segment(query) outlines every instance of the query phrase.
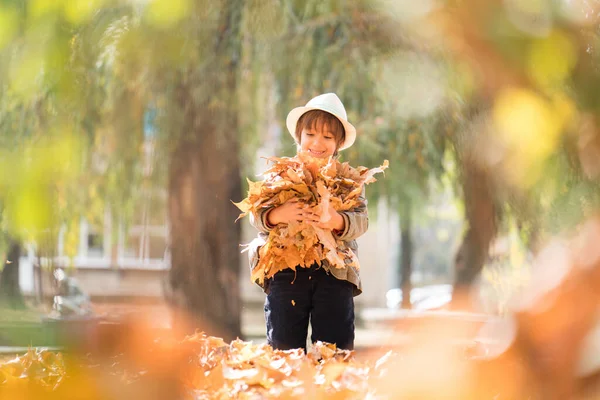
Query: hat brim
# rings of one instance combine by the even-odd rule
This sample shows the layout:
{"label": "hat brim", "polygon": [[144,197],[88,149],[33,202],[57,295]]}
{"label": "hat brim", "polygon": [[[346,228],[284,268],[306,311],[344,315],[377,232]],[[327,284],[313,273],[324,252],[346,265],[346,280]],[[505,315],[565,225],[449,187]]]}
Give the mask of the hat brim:
{"label": "hat brim", "polygon": [[345,140],[339,148],[340,151],[351,147],[355,141],[356,137],[356,129],[352,124],[338,116],[334,113],[319,107],[309,107],[303,106],[301,107],[296,107],[289,112],[286,120],[286,124],[288,131],[294,140],[296,140],[295,133],[297,123],[301,116],[307,112],[313,110],[319,110],[327,112],[333,115],[341,122],[344,127],[345,133]]}

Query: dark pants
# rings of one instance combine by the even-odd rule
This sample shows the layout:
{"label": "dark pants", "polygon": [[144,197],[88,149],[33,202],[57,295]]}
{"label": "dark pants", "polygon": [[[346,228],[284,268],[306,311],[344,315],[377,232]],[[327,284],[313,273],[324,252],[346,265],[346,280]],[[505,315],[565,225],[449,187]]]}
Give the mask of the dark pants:
{"label": "dark pants", "polygon": [[354,319],[353,284],[347,281],[339,280],[319,267],[314,266],[310,268],[297,267],[296,272],[290,269],[281,271],[274,275],[269,286],[270,290],[265,302],[265,313],[268,343],[274,348],[283,350],[297,348],[306,348],[306,343],[309,320],[312,328],[311,342],[322,341],[336,344],[338,348],[352,350],[354,346]]}

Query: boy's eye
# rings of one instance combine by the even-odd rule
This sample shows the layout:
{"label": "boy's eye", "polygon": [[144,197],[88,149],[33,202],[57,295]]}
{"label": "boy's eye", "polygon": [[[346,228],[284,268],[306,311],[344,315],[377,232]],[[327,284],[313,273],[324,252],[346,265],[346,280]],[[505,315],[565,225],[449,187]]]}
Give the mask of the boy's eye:
{"label": "boy's eye", "polygon": [[331,136],[325,136],[325,139],[330,140],[334,138]]}

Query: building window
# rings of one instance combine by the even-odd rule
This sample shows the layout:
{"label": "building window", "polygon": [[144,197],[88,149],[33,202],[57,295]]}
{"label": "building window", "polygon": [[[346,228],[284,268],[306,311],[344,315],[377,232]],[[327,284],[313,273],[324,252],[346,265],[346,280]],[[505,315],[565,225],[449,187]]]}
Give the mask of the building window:
{"label": "building window", "polygon": [[104,237],[103,233],[99,233],[91,229],[87,236],[87,253],[88,257],[95,257],[100,258],[104,256]]}

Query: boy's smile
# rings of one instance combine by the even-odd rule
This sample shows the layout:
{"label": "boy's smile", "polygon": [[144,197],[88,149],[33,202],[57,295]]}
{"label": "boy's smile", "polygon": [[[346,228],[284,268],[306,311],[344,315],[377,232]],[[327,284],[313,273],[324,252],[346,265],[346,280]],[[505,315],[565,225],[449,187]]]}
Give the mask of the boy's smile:
{"label": "boy's smile", "polygon": [[301,150],[318,158],[327,158],[333,155],[338,147],[334,136],[325,125],[323,129],[313,128],[306,128],[302,130],[300,143],[301,147]]}

